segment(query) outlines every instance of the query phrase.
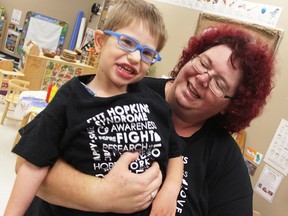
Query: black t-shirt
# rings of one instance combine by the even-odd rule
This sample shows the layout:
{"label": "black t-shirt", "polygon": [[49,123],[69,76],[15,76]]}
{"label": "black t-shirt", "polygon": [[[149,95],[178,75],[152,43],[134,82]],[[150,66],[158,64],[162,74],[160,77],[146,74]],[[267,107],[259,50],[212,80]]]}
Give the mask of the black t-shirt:
{"label": "black t-shirt", "polygon": [[[81,83],[87,83],[92,76],[84,76],[74,78],[62,86],[53,99],[43,111],[31,122],[21,130],[21,138],[19,142],[12,151],[14,152],[37,166],[51,166],[60,157],[80,171],[87,174],[102,177],[109,172],[112,167],[123,152],[130,151],[140,151],[140,158],[131,163],[129,168],[132,172],[139,173],[143,172],[151,165],[153,161],[157,161],[165,178],[169,158],[180,156],[179,138],[176,133],[171,118],[171,111],[169,106],[161,96],[144,85],[139,83],[128,86],[128,93],[106,98],[102,98],[91,95]],[[67,215],[91,215],[91,213],[82,212],[75,210],[71,210],[61,207],[54,206],[37,199],[34,203],[33,211],[36,212],[35,208],[43,209],[36,214],[32,213],[26,215],[40,215],[44,214],[51,215]],[[104,214],[93,213],[93,215],[102,215]]]}
{"label": "black t-shirt", "polygon": [[[187,138],[181,137],[185,144],[182,145],[183,149],[184,173],[182,187],[177,202],[176,215],[187,216],[252,216],[252,204],[253,192],[250,179],[247,168],[240,150],[236,142],[225,129],[219,127],[216,117],[208,119],[201,129],[191,136]],[[142,82],[153,89],[165,98],[165,85],[167,80],[151,78],[145,78]]]}

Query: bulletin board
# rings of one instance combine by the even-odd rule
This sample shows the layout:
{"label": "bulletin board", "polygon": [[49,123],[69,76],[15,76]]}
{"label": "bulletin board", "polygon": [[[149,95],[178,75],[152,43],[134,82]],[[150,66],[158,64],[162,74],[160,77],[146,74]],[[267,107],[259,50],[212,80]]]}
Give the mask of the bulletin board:
{"label": "bulletin board", "polygon": [[268,27],[256,24],[244,22],[244,21],[237,20],[223,16],[219,16],[214,14],[206,13],[200,13],[197,26],[195,33],[196,34],[203,32],[203,30],[210,26],[212,26],[217,27],[218,25],[225,24],[233,24],[242,28],[244,28],[243,27],[249,31],[251,35],[254,35],[261,40],[265,41],[269,47],[271,49],[275,52],[276,52],[283,34],[283,30]]}
{"label": "bulletin board", "polygon": [[68,23],[46,16],[32,11],[28,11],[26,15],[23,28],[22,33],[20,37],[17,52],[22,55],[22,49],[25,44],[31,40],[36,42],[40,48],[48,48],[56,50],[57,55],[60,55],[62,51],[66,35],[68,28]]}

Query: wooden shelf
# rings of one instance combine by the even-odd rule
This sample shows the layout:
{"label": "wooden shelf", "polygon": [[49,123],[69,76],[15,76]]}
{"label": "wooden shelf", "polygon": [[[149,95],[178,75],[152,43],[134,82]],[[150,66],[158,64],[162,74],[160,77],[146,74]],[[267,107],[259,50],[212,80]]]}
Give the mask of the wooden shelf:
{"label": "wooden shelf", "polygon": [[[84,64],[79,63],[78,61],[74,63],[73,62],[69,62],[62,60],[58,55],[53,58],[46,57],[42,55],[36,56],[37,55],[26,54],[25,60],[24,67],[22,71],[25,75],[26,76],[22,79],[29,81],[30,82],[29,89],[32,90],[42,90],[46,88],[43,85],[45,77],[47,77],[47,73],[51,73],[51,69],[50,71],[51,65],[56,65],[58,68],[61,67],[67,68],[68,66],[74,72],[73,76],[76,76],[90,74],[94,74],[96,73],[96,69],[94,67]],[[53,68],[52,71],[53,73]]]}

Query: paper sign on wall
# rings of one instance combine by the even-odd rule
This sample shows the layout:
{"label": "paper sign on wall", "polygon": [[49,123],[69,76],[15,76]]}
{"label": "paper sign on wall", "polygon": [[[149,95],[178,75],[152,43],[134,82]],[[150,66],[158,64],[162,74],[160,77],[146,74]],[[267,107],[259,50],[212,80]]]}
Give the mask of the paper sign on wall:
{"label": "paper sign on wall", "polygon": [[265,156],[264,161],[282,173],[287,176],[288,170],[288,121],[284,119],[282,119],[276,131]]}
{"label": "paper sign on wall", "polygon": [[280,173],[271,167],[267,165],[266,164],[255,186],[254,190],[265,199],[271,203],[282,181],[284,176]]}
{"label": "paper sign on wall", "polygon": [[255,23],[266,26],[272,27],[276,27],[282,11],[282,7],[257,3],[251,1],[237,0],[210,1],[206,0],[157,0],[159,1],[181,6],[197,10],[205,11],[207,12],[224,15],[246,21],[251,22],[252,19],[254,24]]}
{"label": "paper sign on wall", "polygon": [[11,22],[17,25],[19,25],[22,13],[22,11],[17,9],[13,9],[11,20]]}
{"label": "paper sign on wall", "polygon": [[263,154],[260,153],[253,149],[249,147],[247,147],[244,157],[248,160],[258,165],[259,165],[262,159],[263,155]]}

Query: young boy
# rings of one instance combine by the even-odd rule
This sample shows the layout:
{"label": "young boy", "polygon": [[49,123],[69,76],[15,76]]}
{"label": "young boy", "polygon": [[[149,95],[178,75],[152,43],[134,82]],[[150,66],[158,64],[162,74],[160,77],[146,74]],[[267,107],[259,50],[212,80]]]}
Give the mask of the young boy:
{"label": "young boy", "polygon": [[[122,153],[128,151],[140,153],[138,159],[130,164],[129,168],[131,172],[138,173],[144,172],[155,160],[159,163],[164,181],[161,189],[156,197],[152,212],[159,215],[175,215],[176,205],[176,199],[180,189],[183,171],[183,165],[176,133],[171,120],[171,112],[167,104],[162,98],[152,91],[138,83],[146,74],[150,66],[161,59],[159,52],[163,47],[166,41],[166,29],[159,11],[153,5],[141,0],[124,0],[118,2],[110,11],[104,26],[104,31],[97,30],[94,37],[96,50],[100,55],[96,76],[92,75],[74,78],[62,86],[52,101],[32,122],[22,129],[22,138],[12,151],[27,160],[19,169],[13,190],[6,209],[5,215],[23,215],[29,206],[28,215],[114,215],[110,213],[97,213],[85,212],[53,205],[46,202],[35,196],[39,186],[47,174],[48,167],[53,165],[58,158],[62,158],[81,172],[101,177],[108,173]],[[131,215],[149,215],[151,207],[145,210]],[[152,200],[157,192],[153,192],[151,196]],[[29,207],[32,200],[33,204]]]}

